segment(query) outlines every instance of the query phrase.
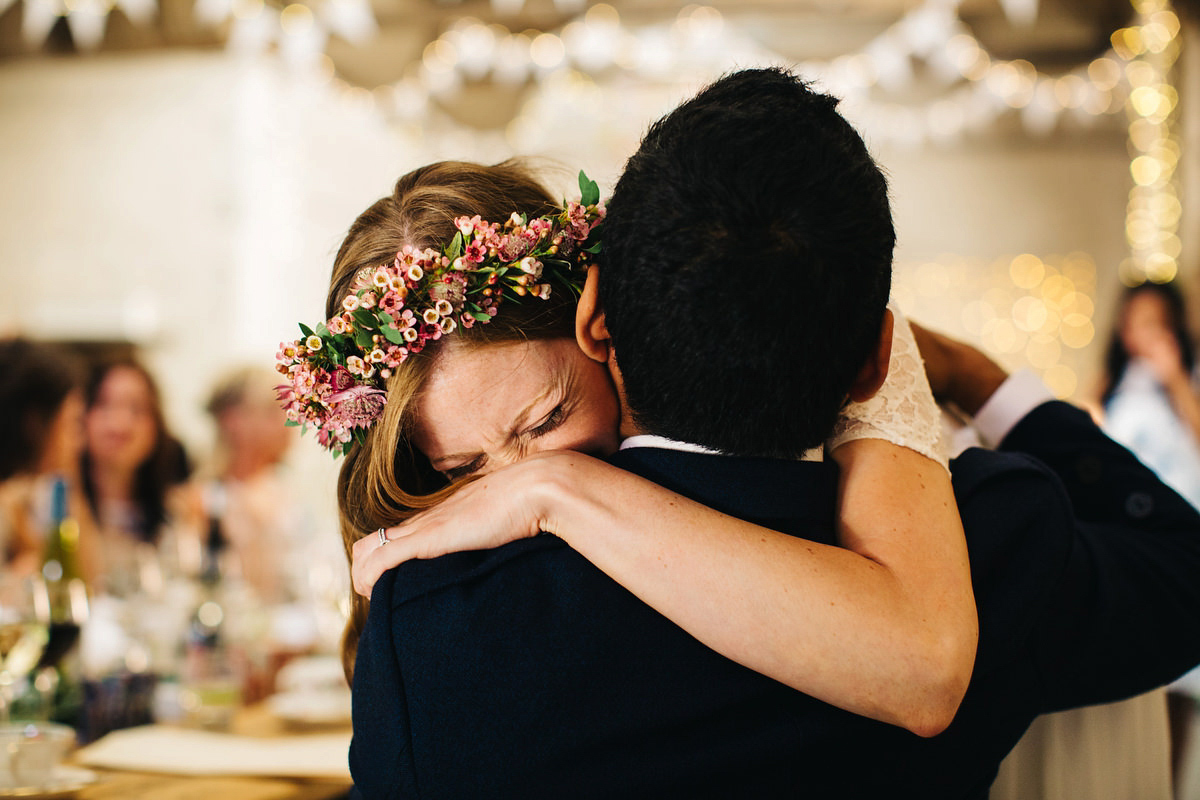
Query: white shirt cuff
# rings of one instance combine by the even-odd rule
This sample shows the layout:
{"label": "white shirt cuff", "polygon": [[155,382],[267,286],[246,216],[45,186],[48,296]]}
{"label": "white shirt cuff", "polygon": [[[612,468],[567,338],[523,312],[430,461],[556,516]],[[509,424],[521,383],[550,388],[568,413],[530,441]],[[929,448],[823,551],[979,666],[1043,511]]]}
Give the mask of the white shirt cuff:
{"label": "white shirt cuff", "polygon": [[1026,368],[1011,374],[992,395],[974,417],[972,424],[984,445],[993,448],[999,444],[1018,422],[1039,405],[1053,399],[1053,395],[1038,375]]}

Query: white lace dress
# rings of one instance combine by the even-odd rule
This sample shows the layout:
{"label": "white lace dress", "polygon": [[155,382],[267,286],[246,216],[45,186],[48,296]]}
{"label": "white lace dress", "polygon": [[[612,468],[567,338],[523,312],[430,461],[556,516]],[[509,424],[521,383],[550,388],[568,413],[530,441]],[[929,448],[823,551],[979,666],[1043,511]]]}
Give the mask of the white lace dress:
{"label": "white lace dress", "polygon": [[887,378],[879,391],[867,401],[850,403],[842,412],[826,445],[827,451],[853,439],[877,438],[907,447],[947,467],[947,455],[942,436],[940,411],[933,398],[918,348],[910,326],[898,309],[889,305],[894,317],[893,341]]}

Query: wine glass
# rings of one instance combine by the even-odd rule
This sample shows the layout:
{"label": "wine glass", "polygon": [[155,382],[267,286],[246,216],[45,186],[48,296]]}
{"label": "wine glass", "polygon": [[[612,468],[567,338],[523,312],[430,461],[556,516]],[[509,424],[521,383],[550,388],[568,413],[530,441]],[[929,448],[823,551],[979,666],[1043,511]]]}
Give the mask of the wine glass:
{"label": "wine glass", "polygon": [[41,659],[49,638],[50,602],[45,583],[39,577],[0,574],[0,724],[7,724],[16,685],[27,677]]}

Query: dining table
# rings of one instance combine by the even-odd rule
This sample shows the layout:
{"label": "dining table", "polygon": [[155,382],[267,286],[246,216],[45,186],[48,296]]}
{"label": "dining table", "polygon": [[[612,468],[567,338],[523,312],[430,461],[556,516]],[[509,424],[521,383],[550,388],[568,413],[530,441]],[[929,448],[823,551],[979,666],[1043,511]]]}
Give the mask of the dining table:
{"label": "dining table", "polygon": [[75,752],[65,766],[83,774],[91,773],[85,784],[68,795],[81,800],[319,800],[346,798],[352,785],[346,759],[351,734],[349,723],[302,725],[280,719],[266,702],[238,709],[227,731],[209,731],[173,725],[150,725],[113,732]]}

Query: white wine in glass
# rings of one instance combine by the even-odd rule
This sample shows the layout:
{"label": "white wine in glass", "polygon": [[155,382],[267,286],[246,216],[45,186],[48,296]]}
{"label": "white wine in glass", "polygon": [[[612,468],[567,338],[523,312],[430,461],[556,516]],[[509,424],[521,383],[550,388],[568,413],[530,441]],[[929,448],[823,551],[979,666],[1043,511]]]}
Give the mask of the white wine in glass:
{"label": "white wine in glass", "polygon": [[39,662],[49,639],[50,604],[45,585],[39,578],[0,574],[0,723],[7,723],[16,685],[27,677]]}

